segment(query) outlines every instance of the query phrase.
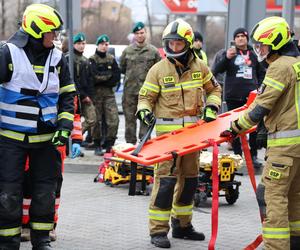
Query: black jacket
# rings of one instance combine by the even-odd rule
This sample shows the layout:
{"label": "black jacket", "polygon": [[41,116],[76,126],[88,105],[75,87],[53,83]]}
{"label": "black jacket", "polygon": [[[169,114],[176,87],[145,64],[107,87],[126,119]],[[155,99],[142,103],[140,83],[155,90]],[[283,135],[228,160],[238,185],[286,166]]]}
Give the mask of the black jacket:
{"label": "black jacket", "polygon": [[[257,57],[254,52],[252,48],[248,45],[248,50],[244,51],[237,49],[237,55],[230,59],[226,58],[226,51],[222,52],[221,59],[213,66],[212,72],[215,76],[221,73],[226,72],[225,83],[225,100],[227,101],[229,100],[242,101],[246,102],[248,96],[250,91],[257,89],[261,84],[264,78],[265,74],[265,70],[263,66],[258,62]],[[243,77],[241,77],[241,72],[243,71],[243,67],[247,67],[252,68],[252,79],[246,79]],[[245,56],[248,52],[250,61],[249,65],[246,65],[241,54],[241,53]]]}

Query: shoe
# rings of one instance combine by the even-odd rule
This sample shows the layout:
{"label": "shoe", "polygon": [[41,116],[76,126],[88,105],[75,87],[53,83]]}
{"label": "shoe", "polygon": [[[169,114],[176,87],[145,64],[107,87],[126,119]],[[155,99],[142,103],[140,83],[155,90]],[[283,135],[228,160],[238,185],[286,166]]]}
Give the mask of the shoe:
{"label": "shoe", "polygon": [[21,231],[21,241],[24,242],[29,241],[31,240],[30,233],[30,228],[22,228]]}
{"label": "shoe", "polygon": [[57,239],[57,237],[56,230],[54,229],[49,232],[50,240],[52,241],[56,241]]}
{"label": "shoe", "polygon": [[158,234],[151,235],[151,244],[155,245],[156,247],[163,248],[170,248],[171,246],[170,242],[167,236],[167,233],[156,233]]}
{"label": "shoe", "polygon": [[189,226],[185,227],[173,227],[172,236],[174,238],[185,239],[189,240],[202,241],[205,239],[205,235],[201,232],[197,232],[191,224]]}
{"label": "shoe", "polygon": [[258,161],[257,156],[252,156],[252,161],[254,168],[258,169],[262,167],[264,165]]}
{"label": "shoe", "polygon": [[101,147],[96,147],[95,150],[94,154],[98,156],[103,156],[104,154],[104,152]]}
{"label": "shoe", "polygon": [[53,249],[49,243],[44,243],[46,244],[42,244],[38,246],[33,247],[32,250],[53,250]]}
{"label": "shoe", "polygon": [[86,148],[84,149],[88,150],[92,150],[96,149],[97,146],[93,143],[90,143],[84,147]]}

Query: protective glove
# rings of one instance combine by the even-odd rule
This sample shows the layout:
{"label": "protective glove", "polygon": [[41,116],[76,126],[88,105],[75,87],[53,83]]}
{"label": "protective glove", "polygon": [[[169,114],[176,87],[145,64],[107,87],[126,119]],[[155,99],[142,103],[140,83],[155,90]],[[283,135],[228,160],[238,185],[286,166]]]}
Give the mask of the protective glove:
{"label": "protective glove", "polygon": [[257,132],[256,143],[257,149],[267,148],[267,144],[268,132],[267,128],[266,128],[263,120],[262,120],[258,123],[257,128]]}
{"label": "protective glove", "polygon": [[206,122],[210,122],[216,120],[217,116],[217,112],[213,109],[210,107],[205,107],[202,119]]}
{"label": "protective glove", "polygon": [[56,131],[52,139],[52,144],[56,146],[61,146],[66,144],[67,143],[70,132],[69,131],[59,130],[57,131]]}
{"label": "protective glove", "polygon": [[238,133],[231,128],[228,129],[220,133],[220,137],[229,137],[230,141],[231,141],[237,137]]}
{"label": "protective glove", "polygon": [[150,111],[146,109],[141,109],[143,110],[139,110],[137,114],[138,119],[140,120],[144,123],[149,126],[155,119],[155,117],[153,113],[153,112]]}
{"label": "protective glove", "polygon": [[72,153],[71,158],[73,159],[79,156],[80,156],[81,152],[81,148],[80,144],[76,143],[73,143],[72,146]]}

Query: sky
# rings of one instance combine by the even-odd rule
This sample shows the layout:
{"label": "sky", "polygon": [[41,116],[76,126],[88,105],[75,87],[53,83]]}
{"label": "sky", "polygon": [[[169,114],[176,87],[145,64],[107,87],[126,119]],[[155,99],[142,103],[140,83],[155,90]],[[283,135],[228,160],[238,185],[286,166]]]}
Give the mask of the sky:
{"label": "sky", "polygon": [[[125,0],[124,4],[130,8],[131,8],[132,12],[132,17],[134,20],[135,21],[141,21],[145,22],[147,19],[147,13],[145,5],[146,0]],[[120,0],[116,0],[120,2],[122,1]],[[152,0],[148,1],[150,2]]]}

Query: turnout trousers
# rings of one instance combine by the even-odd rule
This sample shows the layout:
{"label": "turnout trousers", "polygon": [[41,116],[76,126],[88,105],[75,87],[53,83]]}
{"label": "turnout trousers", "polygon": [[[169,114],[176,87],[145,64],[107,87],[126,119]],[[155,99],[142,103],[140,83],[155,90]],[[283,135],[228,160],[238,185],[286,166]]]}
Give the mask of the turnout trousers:
{"label": "turnout trousers", "polygon": [[[272,152],[269,150],[267,159],[262,176],[262,183],[265,187],[264,197],[266,205],[266,217],[263,223],[263,239],[266,250],[293,250],[300,249],[300,157],[293,157],[285,155],[284,153]],[[299,242],[298,247],[294,248],[290,247],[290,242],[297,241]]]}
{"label": "turnout trousers", "polygon": [[158,233],[168,233],[169,229],[169,220],[171,216],[179,221],[181,227],[185,227],[189,225],[192,219],[193,199],[198,183],[199,155],[199,151],[182,156],[178,156],[176,162],[176,168],[174,164],[174,160],[162,162],[158,164],[154,171],[154,182],[149,209],[149,223],[150,235],[154,235]]}
{"label": "turnout trousers", "polygon": [[0,136],[0,227],[0,243],[1,249],[8,250],[12,250],[19,249],[20,245],[20,238],[22,218],[23,189],[24,173],[24,167],[28,156],[30,163],[29,173],[31,178],[32,198],[29,214],[31,219],[30,226],[33,234],[38,236],[32,238],[32,245],[38,244],[40,239],[44,241],[49,237],[49,231],[53,229],[55,209],[55,193],[57,186],[57,181],[61,174],[61,156],[57,149],[50,142],[40,143],[35,143],[31,144],[14,140]]}

